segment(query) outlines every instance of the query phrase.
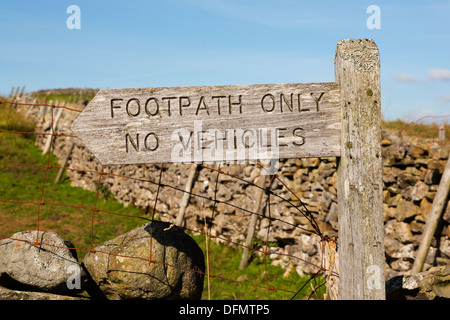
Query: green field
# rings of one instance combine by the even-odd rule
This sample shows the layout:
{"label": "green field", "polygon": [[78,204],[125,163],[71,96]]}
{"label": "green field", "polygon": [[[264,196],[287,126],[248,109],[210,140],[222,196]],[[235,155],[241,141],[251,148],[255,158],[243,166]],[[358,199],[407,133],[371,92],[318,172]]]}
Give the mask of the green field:
{"label": "green field", "polygon": [[[42,155],[42,151],[35,145],[35,135],[0,132],[0,237],[9,237],[20,231],[37,229],[56,232],[66,239],[71,241],[77,249],[80,262],[89,249],[141,225],[148,222],[150,217],[141,209],[130,205],[126,207],[115,200],[103,187],[98,194],[76,187],[72,187],[69,180],[65,175],[58,183],[54,182],[59,169],[51,166],[59,166],[56,157],[52,154]],[[307,283],[304,290],[298,296],[294,294],[310,279],[300,277],[294,270],[285,276],[285,270],[278,266],[271,265],[269,260],[265,261],[260,257],[253,255],[248,267],[243,270],[238,269],[241,254],[241,250],[211,242],[209,246],[210,277],[205,277],[203,299],[239,299],[243,300],[272,299],[303,299],[311,293],[311,284]],[[26,120],[5,105],[0,105],[0,129],[11,131],[30,132],[34,131],[34,124]],[[204,252],[206,258],[206,242],[204,236],[192,235]],[[92,212],[94,208],[110,212]],[[315,286],[319,285],[313,279],[311,283]],[[266,288],[276,288],[271,291]]]}

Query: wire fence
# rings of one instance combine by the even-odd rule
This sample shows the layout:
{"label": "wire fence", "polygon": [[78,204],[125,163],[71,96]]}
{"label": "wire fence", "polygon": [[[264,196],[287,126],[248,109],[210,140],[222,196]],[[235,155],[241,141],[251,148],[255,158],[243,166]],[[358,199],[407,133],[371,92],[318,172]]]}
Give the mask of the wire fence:
{"label": "wire fence", "polygon": [[[159,179],[155,180],[140,177],[121,175],[105,169],[102,165],[100,170],[84,168],[76,168],[65,165],[52,165],[51,158],[54,139],[77,139],[77,137],[62,130],[56,129],[54,125],[61,109],[78,115],[83,109],[58,104],[33,102],[22,102],[17,99],[11,99],[0,102],[0,107],[12,107],[16,109],[22,108],[21,114],[29,115],[32,108],[50,110],[50,131],[28,131],[14,130],[7,127],[0,127],[0,134],[18,134],[45,137],[49,140],[49,150],[46,154],[46,163],[17,163],[0,161],[0,166],[10,166],[18,168],[30,167],[43,170],[43,178],[39,193],[35,199],[20,199],[16,197],[5,199],[1,196],[0,202],[35,206],[35,215],[28,218],[29,222],[33,220],[37,231],[44,231],[46,227],[42,226],[42,209],[48,206],[67,207],[82,210],[88,214],[90,219],[89,231],[90,243],[89,247],[76,247],[75,250],[87,253],[92,252],[100,252],[95,250],[96,228],[96,214],[119,215],[128,219],[137,219],[146,223],[154,222],[160,191],[168,189],[175,193],[187,194],[204,202],[213,203],[212,215],[205,222],[205,228],[193,229],[186,227],[181,227],[188,233],[200,235],[206,238],[208,245],[203,249],[206,260],[205,281],[219,279],[259,289],[267,292],[266,298],[270,300],[270,293],[277,291],[283,293],[286,299],[322,299],[327,298],[326,278],[337,277],[334,267],[334,258],[328,264],[329,270],[324,262],[320,265],[294,255],[270,251],[269,234],[273,223],[286,224],[295,229],[301,229],[317,235],[320,240],[320,249],[325,248],[324,244],[336,250],[336,239],[329,237],[322,232],[314,216],[298,196],[283,181],[277,173],[270,175],[267,184],[263,186],[224,171],[220,164],[214,166],[203,164],[196,164],[203,170],[208,170],[216,175],[215,184],[212,196],[187,190],[183,186],[165,183],[164,172],[165,163],[160,165]],[[130,215],[103,209],[98,207],[99,197],[101,192],[102,182],[108,176],[153,185],[157,190],[156,196],[150,215]],[[214,234],[211,229],[214,221],[218,204],[232,207],[245,215],[268,219],[269,225],[265,243],[259,246],[249,245]],[[242,250],[249,250],[261,257],[264,265],[265,286],[247,279],[225,277],[221,275],[220,269],[221,261],[210,261],[211,241],[217,241]],[[71,199],[64,199],[64,203],[48,201],[44,198],[51,169],[88,173],[97,176],[93,205],[88,205],[88,200],[83,204],[71,203]],[[301,260],[315,268],[316,272],[309,275],[308,279],[298,284],[297,289],[276,287],[269,282],[268,265],[272,255],[278,255],[285,259]],[[220,185],[220,176],[226,176],[259,189],[265,194],[264,212],[261,210],[257,212],[231,202],[220,200],[217,196]],[[307,219],[310,225],[307,229],[300,225],[285,220],[271,214],[272,201],[275,199],[286,202],[296,209],[297,213]],[[274,181],[281,183],[291,194],[296,203],[280,195],[270,188]],[[143,263],[153,263],[168,264],[164,261],[154,261],[150,255],[148,259],[126,256],[130,258],[141,259]],[[32,245],[52,245],[47,243],[41,243],[37,236]],[[4,239],[12,239],[10,234],[0,233],[0,237]],[[213,263],[218,272],[211,272]],[[254,164],[264,170],[262,165]],[[179,267],[172,265],[173,269]],[[38,113],[43,117],[44,113]],[[197,270],[187,270],[197,272]],[[109,252],[104,254],[113,254]]]}
{"label": "wire fence", "polygon": [[[200,235],[206,239],[207,246],[202,247],[206,260],[205,282],[215,279],[226,281],[231,286],[237,284],[263,291],[268,300],[272,292],[281,292],[286,299],[322,299],[333,298],[331,284],[339,279],[334,255],[337,251],[337,239],[329,236],[322,230],[315,214],[311,212],[296,192],[289,187],[278,173],[270,175],[263,186],[250,180],[229,172],[220,164],[196,164],[198,168],[215,175],[214,185],[211,193],[195,192],[179,184],[169,183],[164,175],[165,169],[172,164],[163,164],[154,167],[160,171],[156,179],[115,173],[114,166],[92,168],[83,167],[79,168],[67,165],[67,161],[61,165],[53,165],[51,159],[55,139],[78,139],[75,135],[71,134],[66,127],[59,128],[55,126],[63,110],[75,115],[83,111],[82,106],[72,107],[50,102],[41,103],[37,101],[30,103],[13,97],[0,102],[0,108],[7,107],[14,109],[27,117],[34,117],[35,122],[42,123],[46,121],[45,114],[49,109],[50,119],[46,126],[50,130],[44,130],[44,126],[35,126],[35,130],[23,130],[16,126],[0,125],[0,134],[12,134],[29,135],[47,139],[44,163],[35,163],[0,161],[0,166],[23,168],[35,168],[44,171],[39,193],[32,199],[20,199],[16,197],[4,198],[0,195],[0,202],[27,205],[34,207],[34,214],[28,218],[29,225],[33,219],[35,228],[39,231],[47,230],[42,224],[42,210],[49,206],[73,208],[86,212],[89,219],[89,246],[74,248],[85,253],[93,252],[102,253],[95,249],[96,229],[96,218],[98,214],[114,215],[149,223],[155,221],[161,192],[167,190],[176,196],[188,194],[190,198],[199,199],[202,204],[212,204],[212,212],[205,221],[203,229],[177,225],[189,234]],[[107,176],[143,184],[152,185],[156,191],[156,196],[149,212],[145,215],[134,215],[108,210],[98,205],[104,182]],[[232,240],[227,237],[215,234],[212,229],[219,205],[231,207],[244,215],[267,219],[269,224],[263,243],[258,245]],[[211,240],[239,249],[237,254],[247,250],[260,257],[264,266],[264,284],[247,278],[224,276],[221,270],[222,261],[211,261]],[[95,175],[95,187],[92,199],[86,199],[86,203],[73,203],[71,199],[64,199],[64,202],[46,201],[45,194],[49,181],[49,170],[55,170]],[[319,239],[316,245],[320,250],[321,262],[305,259],[297,255],[275,252],[271,248],[269,236],[274,223],[287,225],[291,229],[314,234]],[[299,261],[312,267],[314,271],[294,289],[271,285],[268,265],[273,256],[293,261]],[[261,206],[265,210],[257,210],[225,200],[221,200],[218,195],[223,176],[258,189],[266,196]],[[275,202],[286,202],[295,209],[295,213],[308,221],[308,227],[286,220],[279,216],[272,214],[271,209]],[[420,119],[413,122],[402,122],[393,128],[400,135],[414,133],[422,135]],[[444,123],[431,125],[431,135],[445,141],[450,134],[450,126]],[[128,258],[142,260],[142,263],[157,263],[167,265],[166,261],[156,261],[150,256],[146,258],[118,255]],[[281,196],[273,186],[275,181],[290,193],[290,197]],[[53,245],[46,243],[42,243],[37,236],[32,245]],[[0,238],[12,239],[10,234],[0,231]],[[445,121],[450,116],[444,115],[438,118]],[[255,163],[261,170],[265,170],[261,164]],[[183,270],[190,272],[200,272],[197,270]],[[210,297],[210,285],[206,296]],[[175,269],[179,266],[169,265]],[[103,254],[115,254],[109,252]],[[430,130],[430,125],[426,130]],[[12,240],[23,241],[19,239]]]}

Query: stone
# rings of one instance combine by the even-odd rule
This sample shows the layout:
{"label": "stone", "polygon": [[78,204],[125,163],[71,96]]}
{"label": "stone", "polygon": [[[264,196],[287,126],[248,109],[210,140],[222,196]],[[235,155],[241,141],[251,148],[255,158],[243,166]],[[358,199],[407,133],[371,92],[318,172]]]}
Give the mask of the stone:
{"label": "stone", "polygon": [[425,149],[422,146],[418,145],[417,145],[412,147],[409,154],[414,158],[416,159],[421,158],[427,153]]}
{"label": "stone", "polygon": [[392,258],[414,258],[414,247],[412,243],[410,243],[405,245],[391,235],[387,235],[384,239],[385,250],[387,255]]}
{"label": "stone", "polygon": [[441,237],[439,251],[448,258],[450,258],[450,239],[445,237]]}
{"label": "stone", "polygon": [[154,221],[107,242],[97,247],[84,258],[83,263],[92,278],[106,298],[111,300],[132,299],[152,300],[191,299],[200,299],[202,294],[205,268],[204,256],[202,251],[195,241],[178,227],[166,222]]}
{"label": "stone", "polygon": [[404,221],[409,219],[415,216],[420,213],[420,207],[416,205],[413,201],[409,201],[404,199],[401,199],[398,204],[396,208],[396,210],[395,217],[397,221]]}
{"label": "stone", "polygon": [[439,155],[441,160],[447,160],[450,156],[450,144],[447,144],[447,145],[443,147],[440,151],[440,155]]}
{"label": "stone", "polygon": [[384,183],[392,183],[396,182],[396,179],[394,175],[388,172],[390,171],[386,170],[391,168],[388,167],[385,167],[383,171],[383,173],[382,178]]}
{"label": "stone", "polygon": [[275,242],[276,240],[276,238],[274,236],[274,229],[266,227],[264,228],[262,228],[257,232],[256,237],[258,240],[271,242]]}
{"label": "stone", "polygon": [[414,220],[410,223],[410,226],[411,232],[416,233],[423,233],[425,227],[425,223],[424,223],[420,221]]}
{"label": "stone", "polygon": [[400,258],[391,262],[390,266],[393,270],[403,272],[407,271],[411,269],[413,265],[413,259],[409,258]]}
{"label": "stone", "polygon": [[[412,242],[416,250],[420,242],[422,232],[442,175],[441,171],[450,151],[450,144],[419,138],[412,138],[383,130],[383,147],[381,156],[383,161],[383,182],[384,218],[387,225],[386,230],[397,233],[395,240],[399,246],[394,255],[399,258],[389,257],[389,263],[398,270],[395,274],[406,272],[412,258],[402,258]],[[307,209],[330,224],[334,229],[338,230],[336,158],[297,159],[281,160],[277,178],[271,182],[270,189],[275,194],[270,196],[271,216],[278,210],[282,220],[290,216],[294,216],[294,223],[300,227],[292,230],[290,225],[264,221],[269,219],[260,219],[259,238],[265,242],[269,234],[269,240],[290,246],[293,238],[298,243],[303,230],[312,226],[300,211],[307,211],[293,194],[295,194],[307,205]],[[216,203],[210,200],[192,196],[186,213],[186,226],[192,230],[203,230],[204,224],[203,216],[198,213],[203,206],[206,217],[210,220],[213,207],[215,209],[211,231],[222,237],[224,243],[234,242],[243,243],[247,229],[249,218],[247,210],[253,211],[254,206],[255,190],[248,182],[254,182],[261,172],[256,164],[246,162],[241,164],[221,164],[220,169],[231,175],[220,174],[207,168],[215,166],[209,165],[200,169],[198,178],[194,184],[193,193],[221,201]],[[108,166],[105,171],[116,174],[102,176],[102,184],[111,191],[111,194],[122,202],[134,202],[138,207],[154,206],[158,188],[157,182],[162,168],[160,165],[147,165],[142,173],[140,166]],[[158,194],[157,209],[162,210],[161,217],[169,221],[175,221],[179,203],[182,194],[171,188],[162,188]],[[185,187],[189,165],[167,164],[164,168],[162,180],[165,186],[171,186],[180,189]],[[77,143],[72,153],[71,162],[73,168],[99,170],[101,168],[95,159],[83,145]],[[434,239],[429,252],[438,251],[432,264],[436,264],[439,259],[447,259],[449,231],[450,209],[447,214],[443,214],[442,240]],[[95,191],[97,187],[98,174],[68,170],[67,175],[80,186]],[[58,158],[64,157],[68,149],[67,139],[56,139],[53,150]],[[407,226],[402,224],[387,224],[395,218],[409,226],[409,233]],[[214,193],[217,178],[219,183],[218,192]],[[41,145],[45,144],[46,139],[38,137]],[[423,193],[426,188],[423,183],[430,188],[423,197]],[[150,192],[143,191],[143,183]],[[267,215],[267,206],[261,211]],[[283,201],[276,194],[288,201]],[[71,119],[65,127],[70,126]],[[310,260],[311,256],[304,258]]]}
{"label": "stone", "polygon": [[447,203],[446,208],[442,216],[442,219],[447,222],[450,223],[450,199]]}
{"label": "stone", "polygon": [[439,184],[439,183],[441,176],[438,170],[432,170],[428,169],[425,174],[424,181],[427,185]]}
{"label": "stone", "polygon": [[309,168],[318,167],[320,163],[320,158],[303,158],[305,159],[301,159],[301,166],[307,168]]}
{"label": "stone", "polygon": [[432,207],[432,203],[427,200],[427,198],[424,198],[420,203],[420,210],[421,214],[426,222],[426,218],[427,219]]}
{"label": "stone", "polygon": [[290,231],[294,229],[296,227],[294,217],[292,216],[286,216],[279,220],[275,221],[275,223],[274,224],[279,226],[280,229],[284,231]]}
{"label": "stone", "polygon": [[395,218],[396,210],[396,208],[394,207],[390,207],[386,204],[383,204],[383,208],[384,222],[386,222],[391,219],[394,218]]}
{"label": "stone", "polygon": [[404,222],[400,222],[395,220],[389,220],[385,225],[385,235],[387,236],[389,235],[398,240],[402,243],[409,243],[413,241],[413,236],[411,232],[409,224]]}
{"label": "stone", "polygon": [[412,275],[403,275],[392,278],[386,282],[386,300],[450,300],[450,265],[431,268],[427,271]]}
{"label": "stone", "polygon": [[414,186],[417,182],[418,181],[416,177],[413,175],[409,173],[404,172],[400,174],[397,179],[398,180],[398,184],[401,189],[404,189],[410,186]]}
{"label": "stone", "polygon": [[0,287],[0,300],[40,300],[38,301],[47,300],[51,300],[74,301],[82,300],[80,301],[91,300],[88,298],[83,296],[79,296],[75,295],[73,296],[56,294],[52,293],[31,291],[14,290],[2,287]]}
{"label": "stone", "polygon": [[406,143],[402,142],[404,143],[399,144],[396,149],[393,150],[392,153],[395,159],[398,160],[402,160],[405,156],[407,153],[409,146],[410,148],[409,143]]}
{"label": "stone", "polygon": [[429,189],[428,185],[422,182],[423,181],[418,181],[414,186],[412,189],[411,195],[411,199],[414,201],[419,201],[423,199],[427,193],[428,193]]}
{"label": "stone", "polygon": [[444,171],[444,167],[445,169],[446,163],[448,161],[440,160],[429,160],[427,164],[429,170],[437,170],[441,175]]}
{"label": "stone", "polygon": [[[67,295],[71,295],[84,291],[87,280],[85,272],[80,267],[74,247],[69,241],[63,239],[56,233],[52,232],[40,231],[35,230],[15,233],[12,237],[0,241],[0,285],[7,288],[15,290],[23,290],[43,292]],[[39,240],[39,244],[34,243]]]}

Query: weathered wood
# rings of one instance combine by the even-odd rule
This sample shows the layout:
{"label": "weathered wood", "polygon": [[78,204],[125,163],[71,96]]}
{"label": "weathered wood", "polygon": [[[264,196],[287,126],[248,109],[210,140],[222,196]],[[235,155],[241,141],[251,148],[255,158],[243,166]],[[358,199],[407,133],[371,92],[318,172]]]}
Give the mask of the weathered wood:
{"label": "weathered wood", "polygon": [[[57,113],[55,118],[53,120],[51,126],[51,134],[53,134],[57,131],[56,130],[58,123],[63,111],[63,108],[60,108]],[[53,140],[53,135],[48,135],[47,138],[46,143],[45,145],[42,153],[43,155],[48,153],[50,149],[52,140]],[[58,103],[59,105],[59,100]]]}
{"label": "weathered wood", "polygon": [[252,244],[256,227],[257,222],[262,205],[262,200],[265,193],[265,186],[268,179],[268,175],[261,176],[258,186],[261,188],[258,191],[257,196],[255,200],[255,212],[256,214],[252,214],[250,222],[247,233],[247,235],[240,262],[239,269],[244,269],[248,264],[249,250]]}
{"label": "weathered wood", "polygon": [[385,299],[385,291],[384,270],[385,264],[382,183],[381,124],[380,89],[380,66],[378,48],[372,40],[361,39],[357,40],[340,40],[337,45],[335,59],[335,77],[341,88],[342,129],[341,134],[341,154],[338,167],[338,182],[339,256],[340,296],[342,300],[355,299],[376,300]]}
{"label": "weathered wood", "polygon": [[14,94],[14,98],[17,98],[19,94],[20,86],[17,86],[17,87]]}
{"label": "weathered wood", "polygon": [[60,169],[59,170],[57,175],[55,179],[55,183],[58,183],[62,176],[64,169],[66,166],[71,156],[71,154],[73,150],[75,144],[76,143],[72,142],[67,153],[65,158],[64,159]]}
{"label": "weathered wood", "polygon": [[121,164],[231,161],[238,160],[259,160],[287,158],[333,156],[340,156],[340,125],[339,88],[336,83],[308,83],[302,84],[239,85],[217,86],[125,89],[101,89],[85,109],[73,123],[71,129],[84,143],[102,164]]}
{"label": "weathered wood", "polygon": [[444,141],[446,139],[445,134],[445,123],[441,123],[439,127],[439,140]]}
{"label": "weathered wood", "polygon": [[421,272],[430,246],[437,227],[442,213],[445,206],[448,201],[448,198],[450,190],[450,157],[448,160],[442,176],[440,182],[437,192],[433,201],[432,207],[427,219],[425,229],[422,235],[422,239],[416,254],[416,258],[413,265],[411,272],[413,274]]}
{"label": "weathered wood", "polygon": [[326,287],[327,289],[325,299],[329,298],[332,300],[340,300],[339,268],[339,256],[337,250],[337,246],[336,239],[332,238],[327,238],[321,240],[319,245],[322,263],[320,264],[325,271],[326,281]]}
{"label": "weathered wood", "polygon": [[[127,89],[101,89],[72,125],[71,129],[79,137],[103,165],[224,161],[314,157],[339,157],[338,174],[339,230],[339,278],[341,299],[385,299],[384,266],[381,135],[380,70],[378,49],[372,40],[340,40],[336,47],[335,66],[336,83],[277,84]],[[330,263],[330,270],[338,266]]]}
{"label": "weathered wood", "polygon": [[22,97],[23,93],[24,93],[25,85],[23,85],[19,93],[19,98]]}
{"label": "weathered wood", "polygon": [[194,180],[198,170],[198,165],[196,164],[192,164],[189,171],[184,193],[182,199],[179,212],[177,216],[175,224],[178,226],[183,227],[184,225],[184,218],[185,212],[189,202],[190,196],[191,191],[193,186]]}

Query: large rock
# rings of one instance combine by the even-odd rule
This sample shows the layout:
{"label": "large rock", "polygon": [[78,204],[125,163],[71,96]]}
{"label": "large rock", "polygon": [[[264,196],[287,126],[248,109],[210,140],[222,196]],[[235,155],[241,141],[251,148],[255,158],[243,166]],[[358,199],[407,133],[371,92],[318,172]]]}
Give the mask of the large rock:
{"label": "large rock", "polygon": [[[0,241],[0,285],[7,288],[21,290],[36,291],[60,294],[66,294],[71,295],[83,291],[86,279],[85,274],[78,262],[75,251],[72,244],[55,233],[40,231],[37,237],[37,231],[23,231],[15,234],[10,238]],[[35,244],[37,240],[40,244]]]}
{"label": "large rock", "polygon": [[[194,240],[177,227],[164,222],[155,221],[124,234],[97,247],[85,257],[83,263],[90,275],[106,298],[113,300],[128,299],[145,299],[149,300],[166,299],[200,299],[202,295],[205,265],[203,252]],[[95,293],[89,292],[92,297]]]}
{"label": "large rock", "polygon": [[391,220],[386,223],[385,224],[384,229],[385,227],[385,236],[392,236],[393,238],[398,240],[403,243],[409,243],[413,241],[413,237],[412,233],[410,229],[410,225],[404,222],[399,222],[395,220]]}
{"label": "large rock", "polygon": [[0,300],[52,300],[73,301],[77,301],[79,300],[84,301],[89,300],[89,298],[81,296],[77,296],[61,295],[52,293],[42,292],[29,291],[15,290],[0,287]]}
{"label": "large rock", "polygon": [[450,265],[445,266],[433,267],[427,271],[412,275],[404,275],[392,278],[386,284],[386,299],[391,300],[443,300],[441,299],[450,300]]}

